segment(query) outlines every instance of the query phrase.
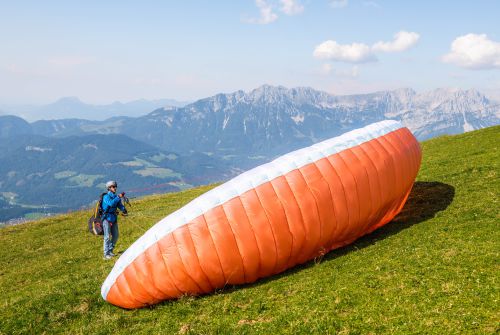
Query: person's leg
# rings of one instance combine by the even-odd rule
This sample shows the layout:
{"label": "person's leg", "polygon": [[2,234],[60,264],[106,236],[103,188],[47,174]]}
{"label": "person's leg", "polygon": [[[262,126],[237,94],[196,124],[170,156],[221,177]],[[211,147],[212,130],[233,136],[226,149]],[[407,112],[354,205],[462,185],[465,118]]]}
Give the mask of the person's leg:
{"label": "person's leg", "polygon": [[116,245],[119,235],[118,222],[116,222],[112,224],[111,229],[111,234],[112,236],[110,253],[113,253],[114,248]]}
{"label": "person's leg", "polygon": [[112,250],[111,231],[110,223],[106,220],[104,220],[103,223],[104,238],[103,239],[103,248],[104,256],[108,255],[111,251]]}

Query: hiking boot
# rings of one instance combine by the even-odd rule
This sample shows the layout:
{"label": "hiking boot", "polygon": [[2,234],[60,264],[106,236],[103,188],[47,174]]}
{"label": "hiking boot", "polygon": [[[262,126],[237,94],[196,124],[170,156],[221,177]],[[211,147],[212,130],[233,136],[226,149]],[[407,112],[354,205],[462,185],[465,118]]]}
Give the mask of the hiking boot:
{"label": "hiking boot", "polygon": [[108,254],[109,255],[105,255],[104,258],[103,256],[104,260],[108,260],[112,259],[113,256]]}

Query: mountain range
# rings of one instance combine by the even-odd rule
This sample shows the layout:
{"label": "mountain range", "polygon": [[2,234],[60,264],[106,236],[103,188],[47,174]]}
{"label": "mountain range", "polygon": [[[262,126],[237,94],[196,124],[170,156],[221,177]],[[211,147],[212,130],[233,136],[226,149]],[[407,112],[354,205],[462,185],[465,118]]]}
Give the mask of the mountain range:
{"label": "mountain range", "polygon": [[[475,90],[438,89],[418,94],[412,88],[356,95],[338,96],[308,88],[289,88],[265,85],[249,92],[239,91],[228,94],[219,94],[179,107],[174,106],[158,108],[148,114],[136,117],[118,116],[101,121],[78,119],[41,120],[30,123],[21,118],[13,116],[0,116],[0,205],[7,203],[13,206],[40,206],[40,198],[51,199],[53,206],[77,207],[89,203],[102,188],[102,184],[108,179],[124,180],[128,189],[145,189],[144,194],[156,191],[167,191],[226,179],[242,171],[263,163],[279,155],[384,119],[396,119],[408,126],[419,140],[446,134],[455,134],[500,124],[500,105]],[[72,200],[64,202],[64,194],[71,194]],[[28,189],[33,195],[23,194],[19,189]]]}
{"label": "mountain range", "polygon": [[84,115],[87,120],[103,120],[117,116],[122,116],[137,117],[148,113],[155,109],[162,107],[169,106],[182,107],[190,102],[180,101],[172,99],[168,99],[150,100],[142,99],[124,103],[118,101],[105,105],[96,105],[84,103],[76,97],[64,97],[50,104],[38,106],[36,105],[0,105],[0,115],[10,114],[19,116],[29,121],[44,120],[50,120],[66,118],[80,118]]}
{"label": "mountain range", "polygon": [[396,119],[407,125],[420,140],[446,134],[454,134],[498,124],[500,120],[500,106],[476,90],[439,89],[419,94],[411,89],[403,89],[359,95],[337,96],[307,88],[284,88],[265,85],[249,92],[238,91],[230,94],[220,94],[194,102],[183,107],[163,107],[141,117],[116,117],[101,121],[93,121],[77,119],[43,120],[18,128],[24,131],[30,126],[31,133],[51,137],[88,134],[123,134],[162,149],[181,152],[189,150],[214,153],[261,154],[268,156],[310,144],[383,119]]}

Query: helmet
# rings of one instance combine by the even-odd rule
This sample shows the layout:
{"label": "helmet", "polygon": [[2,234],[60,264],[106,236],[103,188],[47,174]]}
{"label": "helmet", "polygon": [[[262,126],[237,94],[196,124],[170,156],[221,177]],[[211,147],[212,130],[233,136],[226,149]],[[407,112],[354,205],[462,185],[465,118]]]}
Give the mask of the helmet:
{"label": "helmet", "polygon": [[106,188],[108,189],[112,186],[118,187],[117,186],[117,182],[115,181],[108,181],[106,184]]}

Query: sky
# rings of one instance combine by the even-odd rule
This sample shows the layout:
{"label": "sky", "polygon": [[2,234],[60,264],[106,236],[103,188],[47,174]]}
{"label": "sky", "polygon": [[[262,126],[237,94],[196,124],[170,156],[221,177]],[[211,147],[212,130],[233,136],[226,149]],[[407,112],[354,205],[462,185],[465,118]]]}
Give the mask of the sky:
{"label": "sky", "polygon": [[125,102],[140,99],[162,99],[193,100],[217,94],[252,89],[264,84],[298,87],[306,86],[334,94],[354,94],[409,87],[421,92],[443,87],[468,89],[473,88],[500,99],[500,1],[394,1],[372,0],[304,0],[163,1],[95,0],[79,1],[14,1],[0,0],[0,104],[45,104],[66,96],[75,96],[88,103],[105,104],[117,101]]}

